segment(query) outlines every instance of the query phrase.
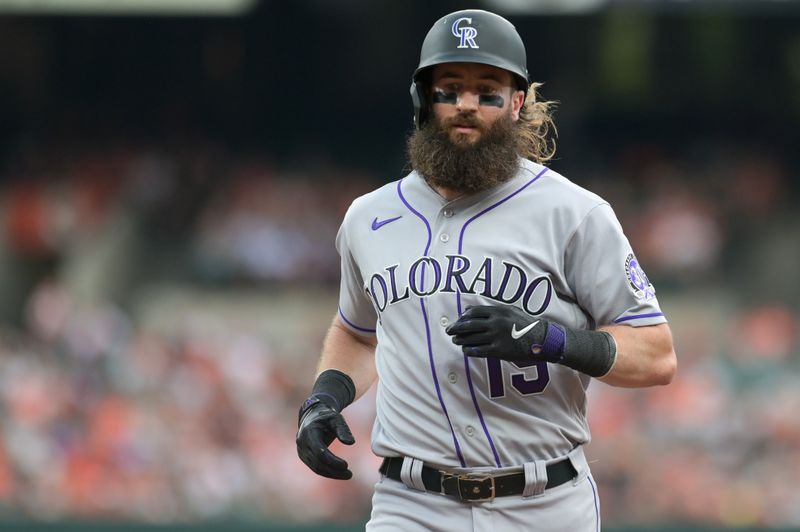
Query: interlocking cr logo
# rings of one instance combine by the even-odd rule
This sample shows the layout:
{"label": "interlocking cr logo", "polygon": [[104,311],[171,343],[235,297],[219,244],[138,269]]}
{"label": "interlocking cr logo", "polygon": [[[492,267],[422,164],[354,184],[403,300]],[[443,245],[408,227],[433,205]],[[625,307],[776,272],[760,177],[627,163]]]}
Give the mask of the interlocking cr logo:
{"label": "interlocking cr logo", "polygon": [[479,47],[475,41],[478,32],[476,28],[469,26],[461,26],[460,24],[465,21],[469,24],[472,24],[472,19],[468,17],[462,17],[455,21],[452,26],[452,34],[456,37],[460,38],[460,42],[457,48],[467,48],[478,49]]}

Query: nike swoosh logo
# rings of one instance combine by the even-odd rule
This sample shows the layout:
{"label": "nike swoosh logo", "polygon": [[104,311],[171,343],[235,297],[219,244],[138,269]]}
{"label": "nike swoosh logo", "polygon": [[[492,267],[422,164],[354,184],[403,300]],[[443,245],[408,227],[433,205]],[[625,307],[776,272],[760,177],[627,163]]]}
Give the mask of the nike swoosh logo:
{"label": "nike swoosh logo", "polygon": [[538,320],[518,331],[517,332],[515,323],[512,327],[511,335],[513,339],[518,339],[529,331],[539,323],[539,320]]}
{"label": "nike swoosh logo", "polygon": [[403,217],[402,216],[398,216],[396,217],[387,219],[379,222],[377,216],[372,222],[372,223],[371,227],[373,231],[377,230],[383,226],[399,219]]}

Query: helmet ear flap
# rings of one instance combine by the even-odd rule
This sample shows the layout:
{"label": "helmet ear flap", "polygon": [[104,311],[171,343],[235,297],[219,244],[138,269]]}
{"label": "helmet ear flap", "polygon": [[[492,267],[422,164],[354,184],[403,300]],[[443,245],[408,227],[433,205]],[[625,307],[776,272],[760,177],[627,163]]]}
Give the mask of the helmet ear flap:
{"label": "helmet ear flap", "polygon": [[414,112],[414,122],[416,129],[420,129],[428,117],[429,108],[426,86],[424,82],[416,80],[411,83],[410,91]]}

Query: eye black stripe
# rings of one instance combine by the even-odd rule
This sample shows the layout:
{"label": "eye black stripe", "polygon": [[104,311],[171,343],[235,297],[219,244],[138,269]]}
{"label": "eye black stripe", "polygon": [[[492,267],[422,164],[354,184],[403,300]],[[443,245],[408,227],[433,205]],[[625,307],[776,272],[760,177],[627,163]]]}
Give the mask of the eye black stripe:
{"label": "eye black stripe", "polygon": [[433,94],[432,99],[434,103],[453,104],[457,104],[457,94],[454,92],[445,92],[437,89]]}
{"label": "eye black stripe", "polygon": [[479,104],[486,106],[493,106],[501,108],[505,107],[504,106],[504,98],[499,95],[479,95]]}

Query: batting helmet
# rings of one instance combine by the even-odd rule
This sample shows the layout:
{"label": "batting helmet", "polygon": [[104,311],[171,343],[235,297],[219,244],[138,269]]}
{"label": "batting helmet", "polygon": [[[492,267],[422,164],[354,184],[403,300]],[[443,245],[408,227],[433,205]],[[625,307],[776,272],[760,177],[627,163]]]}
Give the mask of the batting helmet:
{"label": "batting helmet", "polygon": [[529,84],[524,43],[514,27],[508,20],[496,14],[482,10],[462,10],[447,15],[438,20],[428,32],[422,45],[419,64],[412,77],[411,96],[414,109],[414,121],[417,128],[421,127],[428,115],[428,104],[426,93],[427,80],[426,75],[431,67],[439,64],[457,62],[478,63],[494,66],[508,71],[512,73],[519,89],[527,92]]}

